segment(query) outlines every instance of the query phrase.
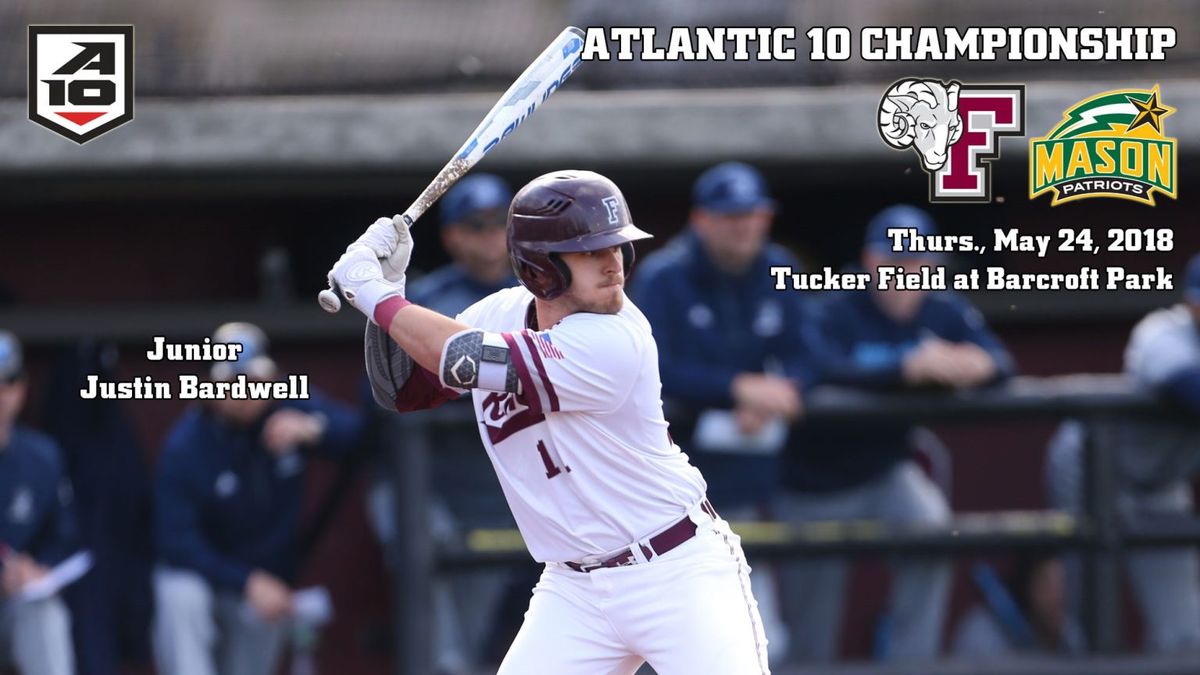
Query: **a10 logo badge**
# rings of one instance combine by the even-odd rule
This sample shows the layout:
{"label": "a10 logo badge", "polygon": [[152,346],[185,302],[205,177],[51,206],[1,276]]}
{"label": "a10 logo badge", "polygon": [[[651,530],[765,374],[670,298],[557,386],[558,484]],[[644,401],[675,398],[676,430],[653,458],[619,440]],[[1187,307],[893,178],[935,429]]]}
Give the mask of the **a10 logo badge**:
{"label": "a10 logo badge", "polygon": [[94,26],[30,25],[29,30],[29,119],[34,122],[80,144],[87,142],[133,119],[133,25]]}

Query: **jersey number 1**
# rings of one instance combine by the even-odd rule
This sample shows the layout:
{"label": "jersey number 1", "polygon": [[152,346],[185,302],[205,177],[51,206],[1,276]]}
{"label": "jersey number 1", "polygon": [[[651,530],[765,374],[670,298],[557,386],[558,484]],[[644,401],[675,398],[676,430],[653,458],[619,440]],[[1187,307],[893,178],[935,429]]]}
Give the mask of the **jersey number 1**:
{"label": "jersey number 1", "polygon": [[543,441],[539,440],[537,444],[537,448],[543,463],[546,470],[546,475],[547,479],[551,479],[561,474],[564,470],[569,473],[571,470],[569,466],[560,467],[556,465],[551,457],[548,449]]}

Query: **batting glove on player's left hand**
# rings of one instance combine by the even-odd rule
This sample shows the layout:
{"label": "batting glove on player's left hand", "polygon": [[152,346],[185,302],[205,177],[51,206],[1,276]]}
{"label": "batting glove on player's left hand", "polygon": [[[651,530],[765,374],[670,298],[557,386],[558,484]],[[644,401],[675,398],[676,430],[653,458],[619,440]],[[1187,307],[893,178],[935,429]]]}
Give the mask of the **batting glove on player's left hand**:
{"label": "batting glove on player's left hand", "polygon": [[371,248],[355,243],[350,246],[334,265],[327,275],[331,287],[339,289],[344,298],[373,321],[376,306],[386,299],[404,294],[404,281],[402,273],[398,284],[384,280],[381,262]]}
{"label": "batting glove on player's left hand", "polygon": [[381,262],[384,279],[390,282],[403,284],[407,267],[410,261],[413,245],[409,227],[401,214],[390,218],[382,217],[376,220],[351,246],[362,245],[370,248]]}

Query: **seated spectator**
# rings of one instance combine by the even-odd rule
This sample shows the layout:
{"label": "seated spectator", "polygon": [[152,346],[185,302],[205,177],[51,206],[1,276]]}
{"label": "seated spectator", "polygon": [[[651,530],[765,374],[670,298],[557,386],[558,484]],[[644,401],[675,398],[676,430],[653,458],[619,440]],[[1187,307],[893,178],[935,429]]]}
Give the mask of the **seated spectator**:
{"label": "seated spectator", "polygon": [[477,174],[461,179],[440,201],[441,244],[452,259],[450,263],[411,283],[408,293],[413,300],[445,315],[453,317],[481,298],[499,290],[517,285],[508,254],[506,235],[506,216],[513,192],[504,180],[492,174]]}
{"label": "seated spectator", "polygon": [[[170,431],[159,460],[155,482],[155,534],[159,562],[154,574],[156,609],[153,640],[159,675],[262,675],[276,668],[292,606],[292,586],[301,564],[297,550],[307,451],[337,456],[353,447],[362,425],[360,415],[314,392],[309,400],[217,399],[189,409]],[[252,380],[274,380],[277,374],[262,331],[250,324],[230,323],[218,328],[211,341],[244,345],[238,361],[216,363],[209,374],[213,381],[229,380],[242,373]]]}
{"label": "seated spectator", "polygon": [[[883,391],[936,387],[953,388],[977,387],[1007,376],[1012,370],[1011,358],[976,310],[949,292],[878,290],[873,283],[869,290],[832,293],[819,299],[805,334],[823,383]],[[947,524],[951,516],[946,497],[912,459],[909,441],[911,424],[876,424],[855,428],[826,428],[809,423],[787,454],[782,516],[794,524],[823,520],[879,519],[895,524],[926,526]],[[888,622],[875,651],[887,659],[933,659],[938,653],[952,570],[946,560],[906,559],[894,564]],[[786,599],[795,619],[791,624],[795,656],[806,661],[830,661],[836,658],[847,568],[840,560],[820,559],[788,566]],[[940,262],[934,254],[893,250],[887,231],[892,228],[912,228],[925,235],[935,233],[929,214],[910,206],[894,206],[878,214],[867,227],[861,264],[874,275],[880,265],[901,265],[910,270]]]}
{"label": "seated spectator", "polygon": [[1002,582],[990,566],[982,563],[975,566],[971,576],[984,601],[973,607],[960,621],[954,633],[952,652],[954,656],[972,659],[988,659],[1006,655],[1039,653],[1061,655],[1081,655],[1085,650],[1085,641],[1082,630],[1068,609],[1066,573],[1062,561],[1053,556],[1021,557],[1006,583]]}
{"label": "seated spectator", "polygon": [[33,583],[45,577],[51,568],[75,552],[77,533],[70,503],[71,491],[65,475],[59,448],[50,438],[15,423],[27,396],[27,383],[20,344],[12,333],[0,330],[0,567],[3,581],[0,585],[0,668],[11,662],[25,675],[72,675],[75,671],[69,612],[58,594],[38,599],[25,599],[20,596]]}
{"label": "seated spectator", "polygon": [[[791,254],[768,239],[776,208],[760,172],[743,163],[727,162],[706,170],[695,182],[688,229],[663,249],[648,256],[633,277],[632,296],[652,326],[657,342],[664,401],[674,438],[706,477],[709,498],[726,519],[737,522],[771,519],[778,490],[779,456],[791,424],[802,413],[801,388],[812,380],[800,330],[803,320],[800,294],[776,291],[767,270],[774,265],[800,266]],[[787,633],[779,617],[776,584],[770,564],[752,561],[752,580],[773,662],[778,662],[787,652]]]}

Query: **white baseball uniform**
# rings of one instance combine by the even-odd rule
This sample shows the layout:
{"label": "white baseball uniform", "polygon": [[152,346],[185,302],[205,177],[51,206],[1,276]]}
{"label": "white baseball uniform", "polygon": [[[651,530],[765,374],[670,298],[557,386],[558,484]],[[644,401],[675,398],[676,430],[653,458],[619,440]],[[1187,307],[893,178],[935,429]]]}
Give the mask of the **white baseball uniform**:
{"label": "white baseball uniform", "polygon": [[[705,481],[670,438],[662,410],[657,350],[648,322],[627,297],[618,315],[573,313],[545,332],[535,330],[532,294],[520,286],[491,294],[459,315],[458,321],[489,333],[491,342],[507,345],[520,383],[520,393],[471,389],[484,444],[528,549],[536,560],[546,563],[521,629],[501,667],[502,675],[589,675],[634,673],[645,659],[662,675],[732,675],[768,673],[766,643],[739,539],[704,499]],[[418,366],[395,398],[399,411],[430,407],[459,394]],[[489,381],[481,369],[479,383]]]}

